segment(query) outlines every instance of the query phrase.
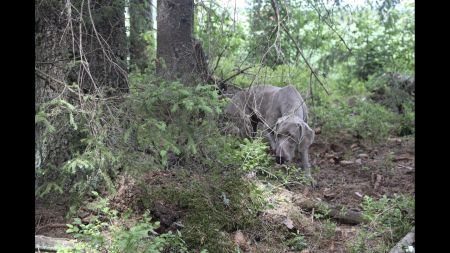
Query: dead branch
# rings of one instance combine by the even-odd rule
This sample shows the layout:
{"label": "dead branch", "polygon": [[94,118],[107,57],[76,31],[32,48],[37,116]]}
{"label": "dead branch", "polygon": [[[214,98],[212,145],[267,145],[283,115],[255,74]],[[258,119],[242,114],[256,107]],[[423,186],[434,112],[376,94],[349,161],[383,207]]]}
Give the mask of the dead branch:
{"label": "dead branch", "polygon": [[247,70],[255,66],[252,66],[254,65],[250,66],[249,66],[243,69],[238,70],[238,72],[234,73],[234,74],[227,78],[220,82],[225,83],[235,77],[243,73]]}
{"label": "dead branch", "polygon": [[329,94],[329,93],[317,75],[317,74],[311,66],[303,54],[297,42],[292,36],[287,28],[282,24],[281,25],[282,27],[290,39],[291,39],[295,46],[297,51],[305,62],[312,73],[321,85],[327,94],[328,96]]}
{"label": "dead branch", "polygon": [[58,223],[56,224],[49,224],[38,227],[36,227],[36,231],[35,231],[36,233],[42,230],[49,228],[67,228],[67,225],[65,224]]}
{"label": "dead branch", "polygon": [[[315,212],[319,212],[340,222],[345,224],[356,225],[365,222],[361,212],[350,210],[345,210],[344,212],[342,207],[334,206],[321,202],[314,201],[310,199],[307,199],[302,201],[298,204],[301,208],[308,211],[315,210]],[[322,211],[327,209],[327,212]]]}
{"label": "dead branch", "polygon": [[[328,23],[325,17],[324,17],[320,14],[320,10],[318,10],[316,5],[312,4],[311,4],[314,9],[317,13],[319,17],[319,21],[321,18],[325,24],[335,33],[350,53],[352,53],[352,50],[347,44],[343,38],[330,23]],[[329,11],[329,10],[324,7],[326,12],[327,12],[328,16],[330,16]],[[309,4],[309,1],[308,2]]]}
{"label": "dead branch", "polygon": [[228,48],[228,45],[226,45],[224,49],[219,53],[217,60],[213,69],[212,74],[214,74],[216,70],[221,59],[221,58],[225,52]]}

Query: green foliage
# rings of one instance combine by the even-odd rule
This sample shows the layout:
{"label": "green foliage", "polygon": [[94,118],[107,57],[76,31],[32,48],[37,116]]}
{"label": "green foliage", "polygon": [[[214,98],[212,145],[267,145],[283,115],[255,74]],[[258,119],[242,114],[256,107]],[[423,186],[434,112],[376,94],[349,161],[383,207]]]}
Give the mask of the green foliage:
{"label": "green foliage", "polygon": [[[169,82],[159,81],[155,82],[150,75],[134,74],[130,79],[132,86],[132,91],[125,106],[129,108],[128,114],[131,119],[131,123],[128,130],[125,134],[126,139],[131,138],[131,133],[135,133],[134,137],[137,141],[137,148],[141,150],[148,150],[154,159],[154,164],[164,167],[168,165],[169,159],[174,156],[183,157],[186,159],[194,157],[204,150],[199,150],[199,146],[208,141],[211,136],[218,135],[217,129],[214,125],[215,120],[220,113],[224,105],[224,101],[219,101],[217,92],[212,86],[206,85],[198,85],[194,87],[186,86],[177,82]],[[205,133],[212,133],[206,136]]]}
{"label": "green foliage", "polygon": [[[114,141],[114,134],[108,125],[101,123],[106,120],[113,124],[115,119],[104,112],[111,106],[101,99],[94,99],[92,95],[81,95],[84,105],[75,105],[62,98],[54,99],[40,105],[37,111],[35,119],[36,127],[41,129],[40,151],[46,150],[48,154],[41,155],[40,160],[48,156],[56,156],[55,152],[69,152],[65,160],[55,164],[51,161],[43,161],[36,169],[36,179],[38,183],[34,194],[39,197],[44,197],[51,193],[71,193],[74,200],[83,198],[84,194],[99,188],[104,183],[113,192],[112,180],[120,160],[120,155],[108,144]],[[44,147],[48,144],[59,145],[62,150],[54,150],[56,147]],[[78,88],[77,84],[65,87],[74,91]],[[66,139],[67,144],[60,140],[61,136]],[[96,109],[90,109],[92,105]],[[48,152],[51,148],[53,153]],[[67,189],[65,192],[60,189]]]}
{"label": "green foliage", "polygon": [[248,172],[253,172],[259,169],[264,169],[268,167],[271,163],[270,156],[269,158],[268,151],[269,147],[263,138],[258,138],[251,140],[245,138],[243,144],[239,144],[239,149],[235,150],[234,159],[238,161],[242,161],[241,167],[243,171]]}
{"label": "green foliage", "polygon": [[[364,197],[362,205],[364,218],[368,220],[369,225],[365,226],[358,235],[356,241],[350,245],[351,252],[384,252],[395,244],[412,229],[414,222],[415,202],[413,197],[399,195],[395,195],[391,198],[384,196],[380,200],[375,200],[368,196]],[[368,245],[376,245],[373,247],[368,247]]]}
{"label": "green foliage", "polygon": [[80,242],[75,247],[63,249],[57,252],[105,252],[141,252],[156,253],[163,252],[188,252],[184,242],[181,238],[181,234],[172,234],[171,232],[158,235],[154,230],[159,227],[159,222],[152,222],[147,213],[143,215],[142,219],[137,221],[131,226],[124,225],[126,221],[122,220],[120,224],[117,211],[109,209],[107,200],[99,197],[95,203],[90,205],[90,209],[99,215],[91,217],[89,224],[83,224],[79,218],[75,218],[72,224],[67,224],[68,228],[66,232],[74,235]]}
{"label": "green foliage", "polygon": [[392,112],[389,111],[382,106],[366,100],[367,99],[356,99],[355,105],[351,107],[344,101],[336,101],[328,106],[313,107],[312,112],[317,119],[319,124],[323,125],[323,132],[330,137],[340,135],[343,129],[348,133],[355,135],[359,135],[368,140],[377,141],[385,139],[394,129],[394,124],[395,118]]}
{"label": "green foliage", "polygon": [[[218,58],[237,58],[244,57],[247,53],[244,48],[247,43],[245,25],[239,22],[233,22],[232,14],[222,3],[215,0],[207,0],[205,1],[200,1],[195,9],[195,16],[194,34],[202,42],[202,46],[207,56],[210,60],[210,67],[214,68]],[[215,74],[223,77],[223,72],[216,71]]]}
{"label": "green foliage", "polygon": [[286,245],[292,250],[298,251],[302,251],[304,249],[308,248],[308,244],[306,240],[303,235],[299,234],[299,231],[295,232],[297,233],[292,233],[290,234],[292,238],[291,238],[286,241]]}

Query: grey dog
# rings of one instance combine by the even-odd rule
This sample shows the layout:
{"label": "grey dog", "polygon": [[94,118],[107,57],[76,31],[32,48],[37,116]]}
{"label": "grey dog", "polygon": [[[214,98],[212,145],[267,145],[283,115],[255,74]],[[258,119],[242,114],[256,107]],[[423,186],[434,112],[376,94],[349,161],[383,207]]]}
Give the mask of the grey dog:
{"label": "grey dog", "polygon": [[257,85],[240,91],[233,96],[231,102],[228,106],[225,111],[226,116],[236,124],[236,130],[241,137],[254,137],[257,131],[258,123],[264,124],[264,131],[272,149],[275,153],[275,158],[277,163],[281,164],[292,161],[296,158],[300,157],[302,161],[303,167],[306,176],[312,179],[311,175],[308,150],[314,139],[314,131],[307,125],[308,117],[308,109],[303,99],[298,91],[291,85],[284,87],[278,87],[266,85]]}

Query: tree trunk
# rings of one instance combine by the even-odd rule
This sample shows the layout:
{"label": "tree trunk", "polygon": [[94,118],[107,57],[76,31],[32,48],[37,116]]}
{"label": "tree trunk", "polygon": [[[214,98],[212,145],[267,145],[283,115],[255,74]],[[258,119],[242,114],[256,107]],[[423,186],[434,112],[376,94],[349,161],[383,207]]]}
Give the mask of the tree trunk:
{"label": "tree trunk", "polygon": [[[64,84],[67,80],[68,75],[67,66],[69,65],[71,44],[69,40],[64,39],[64,29],[67,21],[59,17],[61,12],[65,6],[63,1],[36,0],[35,3],[35,110],[38,111],[41,105],[58,97],[64,91]],[[67,118],[57,116],[50,121],[56,131],[50,135],[44,125],[40,124],[35,124],[35,169],[38,170],[46,167],[50,164],[58,166],[68,159],[70,155],[67,144],[71,136]],[[70,103],[74,103],[75,99],[69,95],[63,97]],[[36,187],[41,183],[36,181]]]}
{"label": "tree trunk", "polygon": [[196,61],[195,45],[197,45],[192,36],[193,31],[194,13],[194,5],[193,0],[157,0],[157,54],[158,59],[157,64],[157,74],[169,80],[180,80],[186,84],[194,84],[197,79],[198,75],[202,71],[198,69]]}
{"label": "tree trunk", "polygon": [[151,0],[130,0],[130,64],[135,67],[142,72],[148,67],[150,52],[147,50],[151,42],[147,41],[143,38],[143,34],[149,32],[153,35],[152,26],[152,19],[151,4]]}
{"label": "tree trunk", "polygon": [[[99,89],[107,90],[106,95],[118,95],[127,90],[126,53],[127,49],[124,14],[124,0],[66,0],[62,1],[50,0],[35,0],[35,108],[37,114],[42,104],[57,99],[62,99],[75,106],[80,105],[80,98],[76,89],[67,89],[67,85],[74,83],[79,85],[82,91],[86,93],[92,93]],[[38,122],[35,126],[35,140],[36,172],[43,168],[53,167],[58,168],[65,162],[72,157],[71,145],[80,139],[80,132],[71,128],[67,114],[61,113],[56,116],[47,115],[46,119],[55,129],[53,133],[49,132],[45,125]],[[45,180],[54,180],[47,172]],[[36,188],[42,183],[36,181]]]}
{"label": "tree trunk", "polygon": [[92,92],[96,87],[106,90],[106,95],[116,95],[128,91],[127,68],[126,62],[127,50],[127,41],[125,27],[125,0],[92,0],[90,1],[84,1],[83,15],[83,19],[86,24],[86,34],[81,37],[83,45],[83,53],[86,57],[89,67],[90,74],[86,68],[80,68],[82,72],[82,87],[85,92]]}

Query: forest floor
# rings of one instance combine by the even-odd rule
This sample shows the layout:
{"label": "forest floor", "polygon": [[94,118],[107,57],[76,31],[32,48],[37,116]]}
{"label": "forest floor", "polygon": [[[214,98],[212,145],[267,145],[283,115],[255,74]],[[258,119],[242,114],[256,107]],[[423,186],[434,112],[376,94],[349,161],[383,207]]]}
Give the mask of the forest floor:
{"label": "forest floor", "polygon": [[[308,245],[307,249],[299,251],[283,251],[286,252],[317,253],[349,252],[349,243],[355,240],[361,225],[348,225],[335,220],[334,232],[327,235],[323,227],[330,224],[314,218],[313,213],[300,210],[296,204],[301,199],[322,200],[331,205],[343,206],[356,211],[361,211],[361,205],[364,194],[377,199],[385,195],[391,198],[395,193],[414,197],[415,191],[414,185],[415,171],[415,150],[414,137],[389,138],[384,142],[376,144],[366,144],[356,139],[348,137],[332,141],[324,139],[321,135],[317,135],[315,142],[311,147],[310,152],[311,163],[318,168],[311,172],[317,183],[317,188],[307,187],[303,185],[292,185],[279,191],[273,198],[284,198],[290,206],[279,206],[273,210],[269,210],[260,216],[268,222],[277,222],[282,223],[291,228],[291,232],[297,230],[303,235]],[[65,224],[71,222],[64,217],[68,207],[62,200],[57,203],[46,203],[36,199],[35,218],[35,224],[36,234],[57,237],[71,238],[71,236],[65,233]],[[259,242],[248,240],[250,231],[238,231],[230,234],[244,252],[279,252],[276,242]],[[150,182],[161,183],[161,180],[167,180],[167,175],[163,173],[157,174],[152,173]],[[301,217],[295,215],[290,208],[294,208]]]}

